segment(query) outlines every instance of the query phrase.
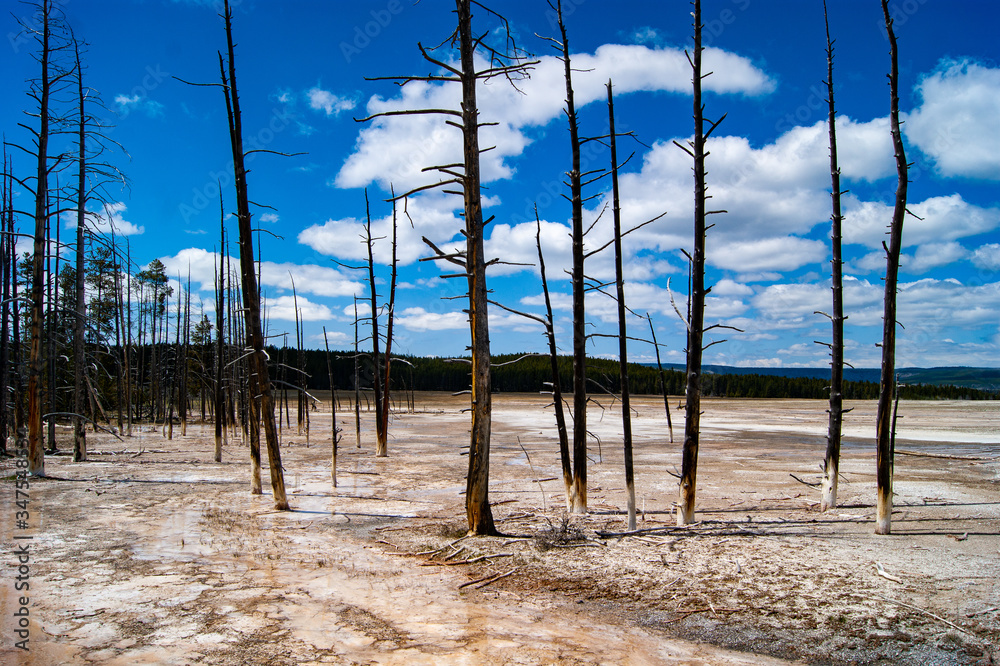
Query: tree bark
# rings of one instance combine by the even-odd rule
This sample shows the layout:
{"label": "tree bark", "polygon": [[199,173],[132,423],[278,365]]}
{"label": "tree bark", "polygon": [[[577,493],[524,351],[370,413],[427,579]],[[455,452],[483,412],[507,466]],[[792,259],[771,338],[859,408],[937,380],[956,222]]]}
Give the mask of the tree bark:
{"label": "tree bark", "polygon": [[904,217],[906,213],[908,170],[899,122],[898,77],[898,48],[887,0],[882,0],[883,15],[890,45],[891,70],[889,75],[890,95],[890,125],[897,169],[897,187],[888,247],[883,243],[887,259],[885,282],[881,373],[876,428],[877,449],[876,454],[877,477],[876,534],[886,535],[891,533],[893,465],[894,461],[892,407],[895,390],[895,349],[897,318],[896,313],[896,296]]}
{"label": "tree bark", "polygon": [[686,359],[685,426],[677,519],[678,526],[694,522],[698,452],[700,439],[701,391],[700,387],[703,346],[705,291],[704,281],[706,241],[705,142],[702,96],[702,29],[700,0],[694,0],[694,44],[692,64],[693,80],[694,141],[693,146],[695,191],[694,204],[694,238],[691,266],[690,308],[689,312]]}
{"label": "tree bark", "polygon": [[554,321],[552,308],[545,270],[544,258],[541,245],[541,228],[536,206],[535,210],[536,218],[536,243],[538,252],[540,273],[546,310],[546,336],[548,343],[552,377],[552,388],[553,400],[560,450],[560,458],[566,498],[567,512],[573,512],[573,478],[568,438],[568,433],[563,406],[563,399],[560,374],[554,328]]}
{"label": "tree bark", "polygon": [[42,331],[44,316],[44,281],[45,242],[48,223],[47,197],[48,193],[48,155],[50,108],[50,49],[52,10],[51,0],[42,0],[40,7],[41,19],[41,52],[38,57],[41,68],[40,88],[38,93],[39,111],[39,130],[37,135],[34,231],[31,290],[30,295],[31,320],[28,371],[28,473],[34,476],[45,476],[42,436],[41,378],[43,370],[42,343]]}
{"label": "tree bark", "polygon": [[627,496],[628,530],[636,530],[636,510],[630,401],[628,367],[626,310],[622,258],[622,239],[617,155],[612,83],[610,79],[607,85],[609,121],[609,136],[611,156],[615,260],[616,276],[619,353],[619,368],[621,391],[625,477]]}
{"label": "tree bark", "polygon": [[821,510],[826,511],[836,506],[838,489],[840,448],[842,434],[843,406],[844,327],[842,257],[841,248],[842,235],[841,230],[842,224],[840,171],[838,163],[833,75],[833,42],[830,36],[827,6],[824,0],[824,15],[826,31],[828,64],[827,81],[829,115],[828,119],[829,131],[832,213],[831,249],[832,253],[832,308],[831,375],[828,437],[823,476]]}
{"label": "tree bark", "polygon": [[384,360],[383,401],[378,415],[380,436],[376,456],[387,456],[387,439],[390,408],[391,355],[393,340],[394,312],[395,293],[397,277],[397,217],[396,202],[394,198],[393,203],[393,225],[391,270],[386,328],[386,342]]}
{"label": "tree bark", "polygon": [[387,457],[387,435],[383,428],[383,423],[381,417],[384,398],[382,392],[381,381],[380,344],[376,282],[374,270],[373,242],[369,201],[366,188],[365,192],[366,208],[366,242],[367,246],[371,317],[372,339],[373,389],[374,393],[376,436],[376,457]]}
{"label": "tree bark", "polygon": [[242,130],[231,23],[232,15],[228,0],[225,0],[225,21],[227,38],[229,83],[226,87],[227,107],[231,106],[230,123],[237,197],[241,277],[247,340],[251,347],[250,366],[249,424],[252,444],[256,433],[259,460],[259,423],[263,421],[275,510],[286,510],[290,509],[286,495],[274,414],[274,401],[265,357],[260,311],[260,296],[255,265],[251,221],[242,137]]}
{"label": "tree bark", "polygon": [[488,313],[488,295],[484,246],[484,225],[481,199],[479,134],[479,123],[476,90],[477,78],[474,57],[474,39],[471,22],[471,0],[456,0],[460,51],[462,94],[462,123],[464,154],[464,177],[463,181],[467,243],[466,258],[468,273],[469,312],[471,335],[472,405],[472,419],[466,495],[466,510],[470,534],[488,535],[497,533],[488,497],[490,443],[492,406],[491,399],[490,347]]}
{"label": "tree bark", "polygon": [[561,0],[556,5],[560,34],[566,93],[566,110],[569,127],[571,150],[571,169],[568,175],[570,180],[572,217],[572,270],[571,274],[573,326],[573,460],[574,466],[573,513],[587,513],[587,426],[586,332],[583,224],[580,142],[572,81],[572,72],[567,33],[563,17]]}

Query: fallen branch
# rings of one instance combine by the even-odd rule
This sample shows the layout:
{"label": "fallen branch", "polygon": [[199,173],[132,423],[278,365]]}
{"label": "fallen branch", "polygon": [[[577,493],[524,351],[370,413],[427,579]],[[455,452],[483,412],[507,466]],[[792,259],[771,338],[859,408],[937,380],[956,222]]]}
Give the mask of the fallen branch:
{"label": "fallen branch", "polygon": [[677,531],[690,530],[698,527],[702,525],[701,521],[682,526],[669,526],[653,528],[647,528],[630,531],[618,532],[611,532],[597,531],[596,535],[602,538],[612,538],[647,534],[666,533]]}
{"label": "fallen branch", "polygon": [[497,581],[507,577],[514,573],[518,570],[517,566],[509,571],[498,575],[489,576],[468,582],[460,585],[458,589],[462,589],[469,586],[475,585],[475,589],[480,589]]}
{"label": "fallen branch", "polygon": [[884,597],[880,595],[875,595],[884,600],[891,603],[917,611],[935,619],[973,638],[981,643],[986,644],[986,642],[962,627],[944,618],[922,608],[900,601]]}
{"label": "fallen branch", "polygon": [[499,554],[479,556],[479,557],[469,559],[453,561],[437,561],[429,560],[420,564],[420,566],[454,566],[470,564],[501,557],[513,556],[513,553],[503,553]]}
{"label": "fallen branch", "polygon": [[877,561],[875,564],[876,574],[886,579],[899,584],[903,584],[903,581],[899,578],[886,572],[881,563]]}
{"label": "fallen branch", "polygon": [[795,475],[790,473],[790,476],[797,481],[805,485],[812,487],[817,487],[821,485],[821,482],[809,482],[802,479]]}
{"label": "fallen branch", "polygon": [[987,458],[967,456],[962,456],[943,454],[923,453],[906,450],[896,449],[894,453],[899,454],[920,457],[947,459],[970,461],[992,461],[997,460],[994,458]]}

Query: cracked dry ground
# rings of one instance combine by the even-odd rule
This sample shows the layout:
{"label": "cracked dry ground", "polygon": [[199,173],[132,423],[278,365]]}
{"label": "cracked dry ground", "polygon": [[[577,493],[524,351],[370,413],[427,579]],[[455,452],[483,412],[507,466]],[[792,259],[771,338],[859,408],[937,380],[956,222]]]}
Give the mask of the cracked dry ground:
{"label": "cracked dry ground", "polygon": [[[418,412],[395,415],[388,459],[372,456],[367,419],[360,451],[349,431],[341,447],[338,489],[329,481],[329,411],[313,412],[311,442],[291,429],[283,433],[284,468],[293,512],[273,512],[269,496],[250,496],[245,449],[232,442],[220,464],[212,462],[211,426],[194,425],[169,441],[151,428],[122,441],[91,434],[92,460],[79,465],[60,455],[46,459],[48,479],[32,481],[31,651],[13,650],[11,556],[4,557],[3,663],[212,664],[426,664],[675,663],[698,664],[838,663],[987,664],[1000,662],[1000,489],[1000,403],[905,403],[896,466],[893,536],[873,535],[874,453],[867,428],[875,405],[859,402],[848,423],[842,462],[841,506],[826,514],[817,512],[818,490],[795,479],[815,483],[824,449],[825,405],[822,401],[707,401],[699,472],[699,524],[671,530],[676,481],[667,471],[680,461],[679,443],[671,445],[658,398],[637,399],[636,474],[641,533],[621,537],[624,503],[618,409],[594,410],[590,427],[602,441],[591,452],[589,515],[566,517],[561,488],[553,422],[540,396],[495,396],[491,486],[494,513],[504,538],[464,538],[463,496],[468,421],[461,400],[441,395],[418,396]],[[4,461],[5,491],[13,505],[12,461]],[[10,543],[12,511],[0,512],[6,545]]]}

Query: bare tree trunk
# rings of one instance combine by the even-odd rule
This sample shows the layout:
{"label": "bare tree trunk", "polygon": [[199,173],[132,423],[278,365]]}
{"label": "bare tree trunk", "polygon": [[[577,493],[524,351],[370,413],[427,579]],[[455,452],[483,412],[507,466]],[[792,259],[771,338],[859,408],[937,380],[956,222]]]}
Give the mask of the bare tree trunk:
{"label": "bare tree trunk", "polygon": [[[225,264],[220,253],[220,269],[216,271],[215,283],[216,295],[216,341],[214,375],[215,379],[214,394],[215,417],[214,430],[215,441],[214,462],[221,462],[222,458],[223,438],[226,419],[226,413],[223,384],[224,348],[223,342],[225,322],[224,318],[225,298],[225,279],[218,273]],[[225,248],[225,212],[220,188],[220,218],[221,236],[220,247]]]}
{"label": "bare tree trunk", "polygon": [[536,219],[536,243],[538,251],[540,273],[546,310],[546,336],[548,343],[552,377],[552,393],[560,450],[560,456],[567,509],[570,513],[573,509],[573,479],[568,438],[568,432],[563,409],[563,397],[561,387],[561,380],[554,329],[554,323],[551,301],[547,281],[543,254],[541,244],[541,228],[536,205],[535,209]]}
{"label": "bare tree trunk", "polygon": [[373,246],[374,241],[371,231],[371,219],[367,188],[365,192],[366,210],[366,241],[368,256],[368,265],[372,334],[373,389],[374,393],[376,436],[376,457],[383,457],[387,455],[387,445],[386,436],[381,418],[383,398],[381,386],[380,339],[378,321],[378,311],[376,283],[374,269]]}
{"label": "bare tree trunk", "polygon": [[571,274],[573,326],[573,460],[574,466],[573,513],[587,513],[587,459],[586,455],[587,437],[586,417],[587,401],[586,355],[585,276],[584,272],[583,219],[580,142],[572,81],[572,72],[567,33],[563,17],[561,0],[558,0],[556,7],[561,39],[561,45],[566,91],[566,112],[569,125],[572,159],[572,165],[569,173],[572,211],[572,270]]}
{"label": "bare tree trunk", "polygon": [[31,319],[28,376],[28,473],[34,476],[45,476],[42,434],[41,377],[43,369],[42,340],[44,292],[44,263],[46,254],[45,241],[47,233],[48,217],[47,203],[49,170],[48,159],[51,84],[50,73],[52,0],[42,0],[40,8],[41,18],[41,51],[38,55],[41,71],[40,87],[37,94],[40,126],[36,136],[36,166],[34,232],[31,291],[30,296]]}
{"label": "bare tree trunk", "polygon": [[228,1],[225,0],[225,18],[228,50],[229,82],[226,88],[227,108],[230,108],[230,130],[232,141],[237,196],[242,286],[247,337],[253,351],[251,355],[251,386],[254,393],[249,398],[251,443],[256,432],[259,457],[259,416],[263,419],[271,482],[276,510],[289,510],[285,489],[274,412],[273,397],[265,359],[260,313],[260,296],[254,262],[253,241],[242,137],[242,130],[231,23],[232,16]]}
{"label": "bare tree trunk", "polygon": [[9,160],[4,145],[3,154],[2,188],[0,188],[0,281],[2,288],[0,295],[0,456],[7,456],[7,440],[10,434],[9,403],[8,391],[11,376],[10,367],[10,347],[9,324],[11,288],[12,279],[16,280],[12,256],[16,261],[16,253],[13,232],[13,207],[12,198],[13,194],[12,165]]}
{"label": "bare tree trunk", "polygon": [[674,442],[673,428],[668,395],[667,385],[659,351],[659,346],[656,339],[654,325],[648,312],[646,316],[651,332],[651,340],[654,347],[657,363],[660,388],[664,400],[665,410],[669,432],[670,443]]}
{"label": "bare tree trunk", "polygon": [[492,411],[488,309],[488,291],[486,281],[486,262],[484,252],[484,221],[481,201],[479,131],[479,116],[476,92],[477,76],[474,55],[476,36],[472,34],[471,13],[472,0],[456,0],[461,66],[462,104],[462,124],[464,152],[464,188],[466,235],[466,262],[468,270],[469,315],[471,332],[472,420],[466,495],[466,508],[469,533],[484,535],[497,534],[488,497],[490,444]]}
{"label": "bare tree trunk", "polygon": [[694,212],[694,240],[691,264],[690,310],[688,323],[685,409],[685,437],[682,453],[682,464],[677,515],[678,526],[694,522],[697,465],[700,433],[701,371],[702,366],[705,293],[704,277],[705,267],[706,198],[705,189],[705,137],[703,125],[702,86],[702,44],[701,1],[694,0],[694,45],[692,65],[693,79],[694,140],[692,145],[694,162],[695,195]]}
{"label": "bare tree trunk", "polygon": [[74,320],[73,345],[75,371],[74,386],[74,433],[73,462],[85,461],[87,457],[85,422],[82,415],[85,408],[85,383],[84,376],[86,369],[84,332],[87,314],[85,292],[85,238],[86,222],[85,218],[86,194],[86,141],[85,102],[82,71],[78,45],[75,45],[76,64],[78,75],[78,101],[79,107],[77,197],[76,262],[75,288],[76,294],[76,315]]}
{"label": "bare tree trunk", "polygon": [[356,448],[361,449],[360,401],[359,344],[359,333],[358,329],[359,325],[357,306],[357,296],[354,300],[354,390],[355,394],[354,399],[354,403],[356,434]]}
{"label": "bare tree trunk", "polygon": [[615,126],[612,83],[609,79],[607,86],[610,130],[609,135],[610,142],[613,203],[614,237],[618,317],[619,361],[622,409],[625,476],[627,496],[628,530],[636,530],[636,508],[633,457],[627,347],[627,332],[621,238],[622,238]]}
{"label": "bare tree trunk", "polygon": [[331,480],[333,488],[337,488],[337,463],[338,443],[336,392],[334,381],[334,376],[327,337],[325,326],[323,328],[324,340],[328,370],[331,395],[331,443],[332,447],[331,468]]}
{"label": "bare tree trunk", "polygon": [[842,256],[841,247],[842,235],[841,231],[842,223],[840,173],[838,162],[833,75],[833,42],[830,35],[827,7],[824,0],[824,15],[826,31],[828,64],[827,81],[829,114],[828,119],[829,130],[832,212],[831,250],[832,254],[832,307],[831,374],[828,440],[823,472],[821,510],[826,511],[836,506],[837,501],[843,413],[844,326]]}
{"label": "bare tree trunk", "polygon": [[892,407],[895,385],[895,349],[897,318],[896,313],[896,295],[904,218],[906,213],[908,170],[899,122],[898,75],[898,56],[897,43],[888,6],[888,0],[882,0],[883,13],[890,44],[891,71],[889,75],[890,93],[890,124],[897,168],[897,188],[888,246],[883,242],[887,259],[884,304],[881,375],[877,417],[877,450],[876,455],[877,477],[876,534],[890,535],[891,529],[893,465],[894,458],[892,412]]}
{"label": "bare tree trunk", "polygon": [[386,327],[386,342],[384,364],[384,398],[378,415],[380,435],[376,456],[387,456],[387,438],[390,408],[391,354],[393,339],[394,309],[396,283],[397,279],[397,211],[395,198],[393,204],[393,230],[390,286]]}

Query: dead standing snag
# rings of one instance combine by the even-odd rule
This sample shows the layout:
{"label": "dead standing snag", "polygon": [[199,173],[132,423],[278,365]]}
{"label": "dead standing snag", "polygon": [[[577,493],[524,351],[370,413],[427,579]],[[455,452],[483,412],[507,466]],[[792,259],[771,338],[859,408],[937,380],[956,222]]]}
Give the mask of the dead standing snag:
{"label": "dead standing snag", "polygon": [[[468,280],[469,316],[471,337],[472,421],[466,494],[466,509],[469,531],[476,534],[497,534],[488,499],[491,410],[490,350],[488,316],[487,262],[484,253],[484,226],[480,182],[479,114],[476,90],[478,82],[501,76],[510,80],[524,75],[529,64],[514,42],[505,19],[474,0],[456,0],[457,28],[443,44],[457,45],[460,63],[457,68],[430,55],[433,50],[418,46],[425,60],[444,71],[441,75],[417,77],[390,77],[403,85],[416,81],[452,82],[462,84],[461,109],[421,109],[383,112],[364,119],[400,115],[443,115],[448,125],[460,129],[463,137],[463,160],[458,164],[429,166],[423,171],[436,171],[447,177],[438,182],[418,187],[394,198],[399,199],[425,190],[458,184],[459,190],[444,190],[464,196],[466,250],[444,254],[431,245],[437,256],[461,267],[463,272],[455,275]],[[506,45],[500,51],[485,43],[490,31],[478,37],[472,33],[472,5],[498,18],[503,24],[502,35]],[[477,71],[475,57],[476,50],[482,50],[490,61],[485,69]]]}
{"label": "dead standing snag", "polygon": [[876,453],[877,481],[876,534],[890,534],[891,528],[893,461],[893,437],[892,408],[895,384],[896,297],[903,224],[906,212],[908,169],[900,130],[898,88],[898,55],[897,44],[887,0],[882,0],[882,8],[890,46],[891,69],[888,76],[890,89],[890,125],[897,169],[897,187],[893,214],[890,227],[888,245],[883,242],[887,262],[885,280],[881,374],[876,427],[877,449]]}

